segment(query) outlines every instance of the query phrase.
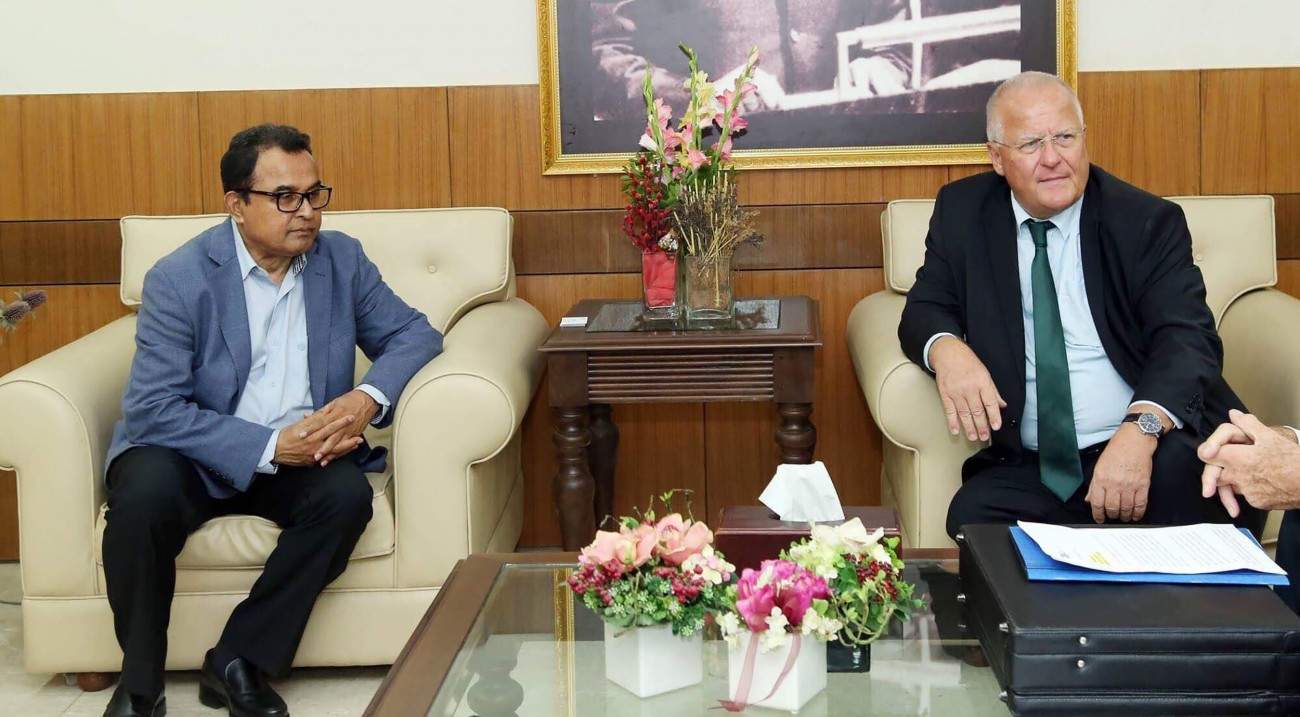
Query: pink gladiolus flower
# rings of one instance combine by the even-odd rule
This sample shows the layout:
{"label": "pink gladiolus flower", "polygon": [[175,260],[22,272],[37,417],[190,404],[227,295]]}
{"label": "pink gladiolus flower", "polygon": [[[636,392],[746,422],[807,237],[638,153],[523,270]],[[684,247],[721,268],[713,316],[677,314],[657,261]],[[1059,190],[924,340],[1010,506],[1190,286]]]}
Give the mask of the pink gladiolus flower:
{"label": "pink gladiolus flower", "polygon": [[726,161],[730,159],[731,155],[733,142],[731,137],[727,136],[720,140],[718,144],[720,157],[722,161]]}
{"label": "pink gladiolus flower", "polygon": [[698,522],[684,521],[678,513],[663,517],[655,527],[659,537],[659,554],[666,563],[673,565],[680,565],[690,557],[699,553],[712,542],[712,533],[705,524]]}
{"label": "pink gladiolus flower", "polygon": [[738,114],[731,120],[730,128],[733,133],[746,129],[748,125],[748,120]]}
{"label": "pink gladiolus flower", "polygon": [[700,167],[709,163],[709,160],[706,154],[699,149],[693,148],[688,151],[688,162],[692,169],[699,169]]}
{"label": "pink gladiolus flower", "polygon": [[639,146],[649,151],[654,152],[658,151],[658,147],[652,135],[648,129],[647,132],[643,134],[639,141]]}

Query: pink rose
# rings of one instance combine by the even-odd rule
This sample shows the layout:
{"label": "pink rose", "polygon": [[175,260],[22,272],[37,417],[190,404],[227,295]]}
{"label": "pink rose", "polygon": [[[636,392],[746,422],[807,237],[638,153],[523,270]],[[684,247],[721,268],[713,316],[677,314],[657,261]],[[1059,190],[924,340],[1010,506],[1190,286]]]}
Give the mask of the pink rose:
{"label": "pink rose", "polygon": [[619,532],[598,531],[592,543],[581,551],[582,558],[603,566],[611,561],[634,568],[640,566],[649,560],[657,542],[657,535],[653,527],[643,524],[633,531],[623,527]]}
{"label": "pink rose", "polygon": [[799,570],[788,583],[783,583],[776,597],[776,604],[782,611],[791,626],[801,626],[804,615],[810,609],[813,599],[826,599],[830,597],[828,586],[824,579],[805,570]]}
{"label": "pink rose", "polygon": [[766,619],[774,606],[776,593],[775,584],[769,581],[759,586],[761,572],[745,567],[737,586],[737,610],[751,632],[764,632],[767,628]]}
{"label": "pink rose", "polygon": [[680,514],[675,513],[664,517],[656,524],[655,529],[658,534],[659,554],[666,563],[679,566],[688,558],[701,552],[705,546],[710,545],[713,537],[711,532],[703,522],[683,521]]}

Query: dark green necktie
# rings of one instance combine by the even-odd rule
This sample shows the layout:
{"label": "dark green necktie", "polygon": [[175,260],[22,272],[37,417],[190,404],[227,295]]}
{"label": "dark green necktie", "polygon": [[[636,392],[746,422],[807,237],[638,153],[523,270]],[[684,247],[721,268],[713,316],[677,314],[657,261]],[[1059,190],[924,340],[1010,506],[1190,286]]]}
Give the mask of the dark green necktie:
{"label": "dark green necktie", "polygon": [[1031,220],[1026,221],[1036,247],[1031,270],[1036,377],[1038,449],[1040,458],[1040,479],[1062,501],[1067,501],[1083,481],[1075,429],[1068,363],[1056,291],[1047,253],[1047,232],[1052,222]]}

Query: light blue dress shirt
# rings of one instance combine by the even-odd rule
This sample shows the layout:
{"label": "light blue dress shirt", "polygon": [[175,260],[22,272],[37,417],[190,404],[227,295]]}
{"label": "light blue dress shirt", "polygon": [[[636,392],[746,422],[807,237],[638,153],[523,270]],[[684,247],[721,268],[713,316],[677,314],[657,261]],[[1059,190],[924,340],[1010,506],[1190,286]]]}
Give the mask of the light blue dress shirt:
{"label": "light blue dress shirt", "polygon": [[[248,378],[234,415],[245,420],[275,429],[259,460],[258,473],[274,474],[278,467],[272,463],[280,430],[298,421],[313,410],[309,378],[306,310],[301,273],[305,265],[305,255],[296,259],[279,285],[252,259],[233,216],[231,222],[246,304],[251,344],[251,365]],[[366,383],[357,387],[372,397],[381,407],[372,422],[377,424],[390,408],[390,402],[379,390]]]}
{"label": "light blue dress shirt", "polygon": [[[1091,314],[1082,263],[1080,229],[1082,196],[1075,203],[1048,219],[1052,224],[1047,233],[1047,253],[1054,280],[1065,341],[1077,442],[1079,450],[1110,439],[1134,404],[1133,390],[1117,372],[1105,352]],[[1035,247],[1026,222],[1032,218],[1012,193],[1011,202],[1017,226],[1017,254],[1025,343],[1025,404],[1020,426],[1021,444],[1028,450],[1038,450],[1036,367],[1031,270]],[[1153,402],[1141,401],[1161,409],[1181,429],[1181,421],[1162,406]],[[939,333],[928,341],[923,354],[928,365],[930,348],[935,340],[947,334]]]}

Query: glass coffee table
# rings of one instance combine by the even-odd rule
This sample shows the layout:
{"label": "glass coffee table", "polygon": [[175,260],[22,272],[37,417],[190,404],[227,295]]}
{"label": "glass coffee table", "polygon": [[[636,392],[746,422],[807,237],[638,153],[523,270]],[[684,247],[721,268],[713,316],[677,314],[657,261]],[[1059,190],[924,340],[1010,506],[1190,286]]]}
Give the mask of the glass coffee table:
{"label": "glass coffee table", "polygon": [[[727,695],[726,643],[705,639],[705,679],[700,685],[642,700],[605,679],[602,622],[574,598],[564,582],[576,559],[573,553],[533,554],[471,556],[457,566],[403,650],[365,714],[378,716],[483,717],[581,717],[591,715],[726,715],[715,706]],[[957,561],[944,559],[908,558],[906,574],[927,606],[872,646],[869,672],[829,674],[827,689],[806,705],[799,715],[1008,715],[992,670],[986,666],[977,641],[961,635],[961,612],[957,600]],[[764,708],[749,707],[747,714],[780,714]]]}

